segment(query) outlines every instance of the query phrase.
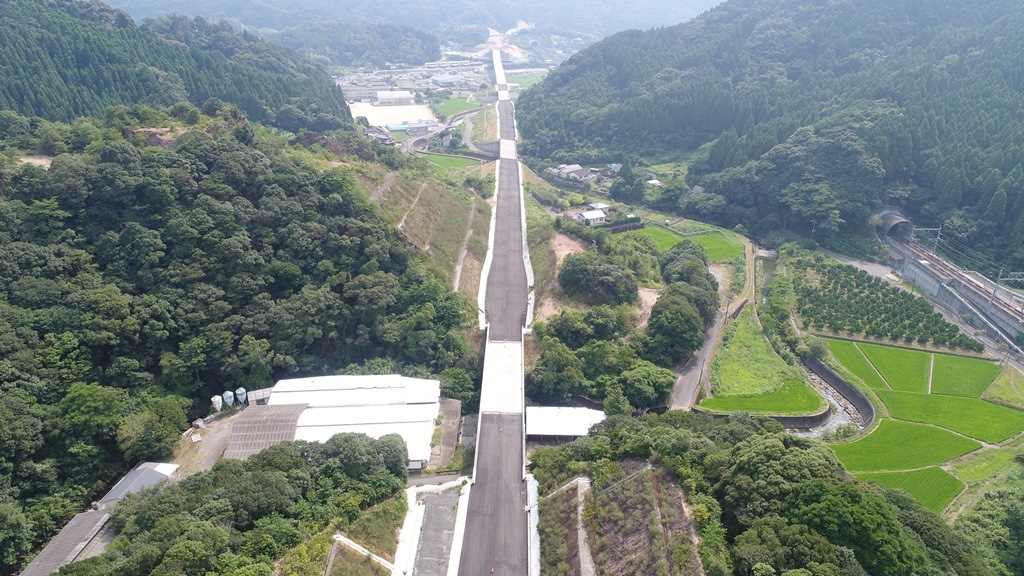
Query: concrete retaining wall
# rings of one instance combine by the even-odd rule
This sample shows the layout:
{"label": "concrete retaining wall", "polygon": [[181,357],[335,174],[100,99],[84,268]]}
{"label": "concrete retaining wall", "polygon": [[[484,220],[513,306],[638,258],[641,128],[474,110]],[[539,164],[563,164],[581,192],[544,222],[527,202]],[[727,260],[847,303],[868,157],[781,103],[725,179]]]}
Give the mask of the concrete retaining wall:
{"label": "concrete retaining wall", "polygon": [[860,390],[847,382],[830,368],[819,360],[812,357],[804,361],[806,367],[833,388],[858,410],[864,421],[865,426],[869,426],[875,418],[875,410],[869,398]]}

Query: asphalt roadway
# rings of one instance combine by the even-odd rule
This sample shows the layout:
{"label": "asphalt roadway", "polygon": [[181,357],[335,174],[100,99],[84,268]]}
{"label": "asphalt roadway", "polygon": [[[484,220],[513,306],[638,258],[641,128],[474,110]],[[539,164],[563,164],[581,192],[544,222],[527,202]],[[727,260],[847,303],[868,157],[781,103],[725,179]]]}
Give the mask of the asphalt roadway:
{"label": "asphalt roadway", "polygon": [[517,160],[501,159],[499,171],[499,188],[496,212],[493,256],[488,276],[485,300],[485,310],[490,328],[487,340],[498,342],[518,342],[522,340],[522,329],[528,304],[528,290],[523,251],[522,213],[518,164]]}
{"label": "asphalt roadway", "polygon": [[498,102],[498,110],[500,118],[500,131],[499,138],[503,140],[516,140],[516,132],[514,119],[513,106],[512,102],[508,100],[502,100]]}
{"label": "asphalt roadway", "polygon": [[522,414],[493,414],[481,414],[480,435],[477,450],[476,474],[469,499],[469,507],[459,569],[460,576],[526,576],[528,572],[527,514],[524,510],[526,503],[526,484],[522,478]]}

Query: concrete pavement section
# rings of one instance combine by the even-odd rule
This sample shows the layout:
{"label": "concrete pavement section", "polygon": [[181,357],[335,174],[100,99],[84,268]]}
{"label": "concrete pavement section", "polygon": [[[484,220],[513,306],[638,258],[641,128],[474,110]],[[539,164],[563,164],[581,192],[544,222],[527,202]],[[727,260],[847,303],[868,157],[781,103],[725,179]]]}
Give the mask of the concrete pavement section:
{"label": "concrete pavement section", "polygon": [[522,328],[527,308],[528,292],[527,278],[523,256],[523,238],[519,172],[516,160],[499,160],[499,189],[496,212],[491,266],[487,276],[485,307],[489,328],[488,341],[495,342],[522,342]]}
{"label": "concrete pavement section", "polygon": [[480,435],[477,451],[477,470],[469,501],[469,508],[459,574],[466,576],[482,576],[493,573],[499,576],[525,576],[528,571],[527,537],[526,486],[522,472],[522,414],[482,414]]}

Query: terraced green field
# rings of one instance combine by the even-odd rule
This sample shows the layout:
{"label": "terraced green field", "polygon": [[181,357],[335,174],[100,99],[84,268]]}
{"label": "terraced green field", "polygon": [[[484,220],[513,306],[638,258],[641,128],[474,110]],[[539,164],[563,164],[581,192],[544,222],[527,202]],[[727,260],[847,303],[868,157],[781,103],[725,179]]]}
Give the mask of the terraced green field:
{"label": "terraced green field", "polygon": [[916,498],[921,504],[939,514],[964,488],[965,484],[950,474],[938,467],[929,467],[924,469],[905,472],[878,472],[857,474],[856,477],[861,480],[874,482],[892,488],[905,490]]}
{"label": "terraced green field", "polygon": [[987,442],[999,443],[1024,430],[1024,412],[1001,406],[982,400],[952,396],[934,395],[889,391],[878,391],[878,395],[888,407],[892,417],[897,419],[932,424]]}
{"label": "terraced green field", "polygon": [[992,361],[941,354],[936,354],[935,358],[931,390],[932,394],[941,394],[974,398],[978,398],[1000,373],[1000,366]]}
{"label": "terraced green field", "polygon": [[794,415],[815,413],[824,408],[824,401],[815,391],[801,381],[795,381],[787,380],[782,387],[775,391],[764,395],[743,397],[735,396],[716,396],[703,401],[699,406],[704,409],[717,412],[743,412]]}
{"label": "terraced green field", "polygon": [[722,234],[710,234],[689,238],[689,239],[707,249],[708,258],[712,261],[720,262],[738,259],[743,257],[744,250],[742,242],[734,236],[726,236]]}
{"label": "terraced green field", "polygon": [[928,389],[928,383],[931,361],[931,354],[919,351],[864,343],[858,343],[860,348],[882,376],[894,390],[926,393]]}
{"label": "terraced green field", "polygon": [[655,241],[661,251],[667,251],[684,239],[680,236],[658,227],[650,226],[634,232],[638,234],[642,234],[651,238]]}
{"label": "terraced green field", "polygon": [[827,342],[832,353],[840,363],[863,380],[869,387],[877,389],[889,389],[889,387],[867,360],[854,342],[840,340],[828,339]]}
{"label": "terraced green field", "polygon": [[915,469],[942,463],[981,447],[980,443],[937,427],[884,418],[874,432],[856,441],[832,446],[841,462],[851,471],[878,471]]}

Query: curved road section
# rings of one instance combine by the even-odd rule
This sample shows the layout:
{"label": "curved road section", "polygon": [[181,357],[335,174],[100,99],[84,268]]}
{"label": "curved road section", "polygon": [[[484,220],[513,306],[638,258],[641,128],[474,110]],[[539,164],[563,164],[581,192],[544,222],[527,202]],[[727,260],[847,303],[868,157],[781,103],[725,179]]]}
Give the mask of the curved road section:
{"label": "curved road section", "polygon": [[498,93],[499,131],[501,156],[497,167],[496,206],[492,240],[481,300],[488,329],[481,395],[481,404],[473,484],[470,494],[466,526],[459,562],[459,574],[466,576],[525,576],[529,571],[525,473],[523,340],[528,308],[528,278],[524,256],[525,239],[520,168],[517,158],[514,113],[499,52],[493,54]]}

